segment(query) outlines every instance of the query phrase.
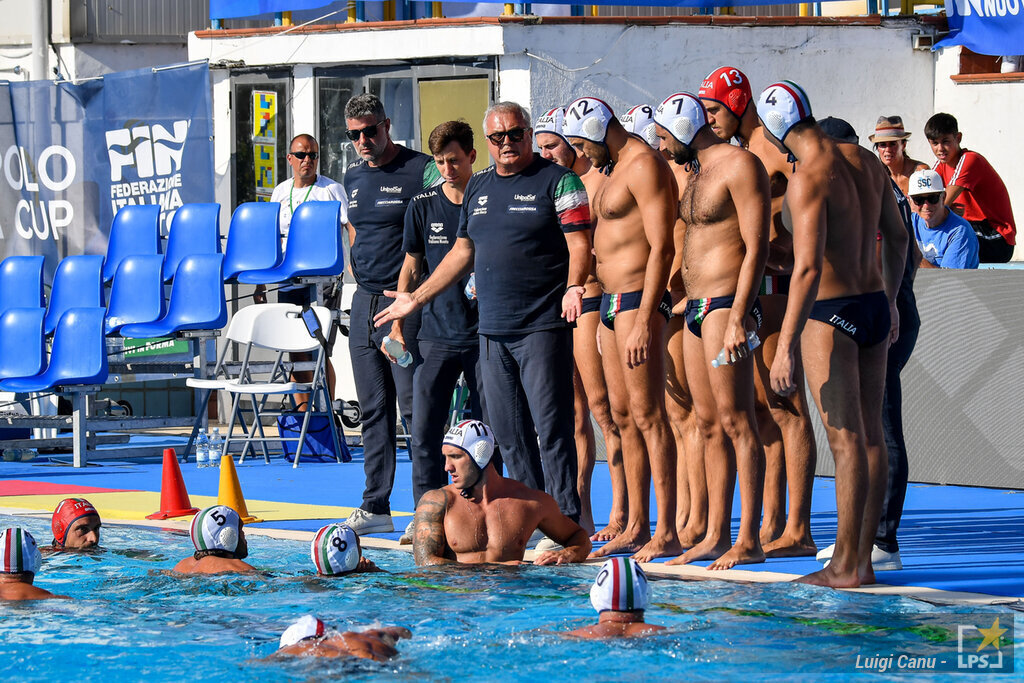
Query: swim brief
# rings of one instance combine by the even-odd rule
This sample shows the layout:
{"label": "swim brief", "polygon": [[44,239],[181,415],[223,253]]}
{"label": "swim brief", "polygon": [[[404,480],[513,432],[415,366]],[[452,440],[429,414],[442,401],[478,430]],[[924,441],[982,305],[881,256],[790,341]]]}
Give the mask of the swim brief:
{"label": "swim brief", "polygon": [[810,318],[833,326],[851,338],[861,347],[873,346],[886,339],[890,332],[891,322],[889,301],[884,291],[815,301],[810,312]]}
{"label": "swim brief", "polygon": [[587,314],[593,312],[598,312],[601,308],[602,296],[598,295],[593,297],[584,297],[582,300],[582,306],[581,315]]}
{"label": "swim brief", "polygon": [[761,295],[788,295],[789,289],[791,279],[791,275],[764,275],[762,281],[758,294]]}
{"label": "swim brief", "polygon": [[[696,337],[701,338],[701,324],[712,311],[724,308],[731,308],[735,298],[734,295],[723,296],[688,300],[684,312],[687,326]],[[759,299],[755,297],[749,313],[754,319],[756,325],[755,329],[760,329],[762,322],[762,311]]]}
{"label": "swim brief", "polygon": [[[619,313],[639,309],[642,297],[643,291],[636,291],[622,294],[603,294],[601,298],[601,322],[609,329],[614,329],[614,321]],[[664,316],[666,320],[670,320],[672,315],[671,311],[672,307],[670,294],[666,291],[663,295],[657,307],[658,312]]]}

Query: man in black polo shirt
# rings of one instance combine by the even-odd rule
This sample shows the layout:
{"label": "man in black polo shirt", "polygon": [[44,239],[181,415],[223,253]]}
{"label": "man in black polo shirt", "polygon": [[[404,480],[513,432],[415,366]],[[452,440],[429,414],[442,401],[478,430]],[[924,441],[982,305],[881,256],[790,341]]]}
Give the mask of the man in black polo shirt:
{"label": "man in black polo shirt", "polygon": [[402,249],[404,217],[410,199],[440,181],[437,169],[431,157],[396,144],[390,139],[390,122],[378,97],[365,93],[352,98],[345,107],[347,133],[361,159],[348,167],[343,181],[349,200],[349,219],[350,265],[358,286],[352,299],[349,344],[355,388],[362,413],[365,483],[362,505],[346,521],[359,534],[393,532],[389,501],[396,467],[396,397],[407,425],[411,423],[413,376],[419,357],[416,341],[419,324],[418,316],[406,322],[405,332],[413,362],[405,367],[390,362],[381,349],[385,331],[373,328],[373,316],[390,301],[381,294],[397,287],[404,253]]}
{"label": "man in black polo shirt", "polygon": [[[423,309],[418,340],[422,363],[416,370],[414,381],[412,444],[414,508],[424,493],[444,487],[448,482],[442,450],[451,396],[462,373],[470,390],[470,411],[472,419],[483,420],[479,368],[478,316],[476,298],[467,296],[468,277],[462,277],[455,287],[447,289]],[[429,136],[428,145],[444,183],[412,198],[406,213],[403,249],[406,253],[398,284],[398,291],[411,292],[443,259],[455,244],[463,197],[476,157],[472,127],[464,121],[448,121],[437,126]],[[405,320],[394,320],[389,337],[405,342]],[[399,541],[404,544],[412,543],[412,523]]]}
{"label": "man in black polo shirt", "polygon": [[465,191],[457,243],[429,278],[412,293],[385,292],[397,301],[376,317],[378,326],[416,311],[473,268],[478,296],[481,367],[489,417],[510,476],[536,489],[543,488],[556,499],[563,514],[577,521],[580,513],[573,425],[573,362],[570,324],[580,314],[583,288],[591,262],[590,214],[586,191],[576,174],[533,153],[529,114],[517,103],[503,102],[490,106],[483,122],[494,166],[473,175]]}

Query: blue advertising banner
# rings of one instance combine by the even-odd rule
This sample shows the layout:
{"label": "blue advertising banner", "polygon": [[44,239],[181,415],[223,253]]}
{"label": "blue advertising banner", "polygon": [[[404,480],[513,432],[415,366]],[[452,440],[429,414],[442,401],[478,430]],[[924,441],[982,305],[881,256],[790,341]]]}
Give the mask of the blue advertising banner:
{"label": "blue advertising banner", "polygon": [[246,17],[269,13],[313,9],[332,4],[332,0],[209,0],[209,18],[216,19]]}
{"label": "blue advertising banner", "polygon": [[933,49],[962,45],[979,54],[1001,56],[1024,54],[1024,0],[944,0],[950,34],[935,45]]}
{"label": "blue advertising banner", "polygon": [[70,254],[105,254],[111,220],[120,207],[130,204],[160,204],[162,235],[166,235],[174,211],[184,203],[214,201],[214,186],[211,106],[208,64],[201,63],[115,73],[79,83],[38,81],[0,84],[0,257],[15,254],[46,254],[48,280],[59,259]]}

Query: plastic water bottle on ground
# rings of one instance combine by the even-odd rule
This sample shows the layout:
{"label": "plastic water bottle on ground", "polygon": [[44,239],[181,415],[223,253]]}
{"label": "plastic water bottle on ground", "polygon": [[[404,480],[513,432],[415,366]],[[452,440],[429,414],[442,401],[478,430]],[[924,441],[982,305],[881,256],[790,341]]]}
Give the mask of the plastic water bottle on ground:
{"label": "plastic water bottle on ground", "polygon": [[205,429],[201,429],[197,437],[195,446],[196,454],[196,462],[197,468],[204,468],[210,466],[210,443],[207,435]]}
{"label": "plastic water bottle on ground", "polygon": [[220,463],[221,453],[224,441],[221,436],[219,428],[213,428],[209,443],[209,467],[218,467]]}
{"label": "plastic water bottle on ground", "polygon": [[[734,361],[728,358],[726,350],[723,348],[714,360],[711,361],[711,367],[716,368],[726,365],[731,365]],[[755,350],[761,343],[756,331],[752,330],[747,332],[746,340],[749,352]]]}
{"label": "plastic water bottle on ground", "polygon": [[402,343],[387,336],[384,337],[383,345],[389,354],[397,359],[397,364],[401,367],[407,367],[413,362],[413,358],[411,352],[407,350]]}

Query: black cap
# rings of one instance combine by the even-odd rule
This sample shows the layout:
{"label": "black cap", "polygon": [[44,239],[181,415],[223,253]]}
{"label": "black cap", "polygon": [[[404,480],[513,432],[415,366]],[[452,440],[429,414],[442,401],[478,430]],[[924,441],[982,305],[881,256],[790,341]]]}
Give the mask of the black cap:
{"label": "black cap", "polygon": [[846,121],[842,119],[834,117],[828,117],[819,121],[818,124],[825,134],[840,141],[855,144],[859,144],[859,137],[851,125]]}

